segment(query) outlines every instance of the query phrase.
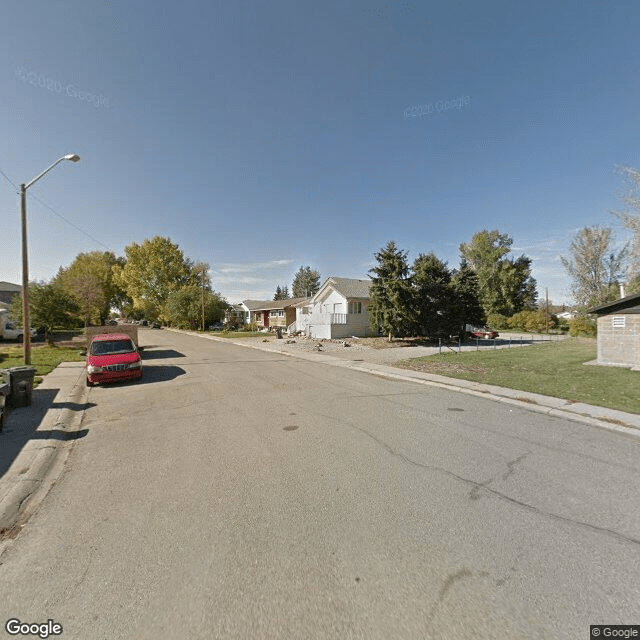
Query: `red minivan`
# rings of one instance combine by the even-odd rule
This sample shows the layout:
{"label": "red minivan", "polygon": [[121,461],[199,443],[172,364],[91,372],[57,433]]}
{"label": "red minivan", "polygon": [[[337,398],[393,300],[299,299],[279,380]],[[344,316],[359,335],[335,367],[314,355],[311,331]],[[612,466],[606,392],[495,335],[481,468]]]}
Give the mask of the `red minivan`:
{"label": "red minivan", "polygon": [[131,379],[139,379],[142,375],[142,366],[140,353],[132,339],[127,334],[100,334],[93,337],[87,351],[86,370],[86,386],[92,386],[97,383]]}

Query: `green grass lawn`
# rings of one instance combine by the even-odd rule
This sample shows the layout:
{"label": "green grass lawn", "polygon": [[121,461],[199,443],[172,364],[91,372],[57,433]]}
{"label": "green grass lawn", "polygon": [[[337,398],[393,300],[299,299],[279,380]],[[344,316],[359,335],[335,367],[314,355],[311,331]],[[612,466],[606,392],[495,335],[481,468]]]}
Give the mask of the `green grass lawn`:
{"label": "green grass lawn", "polygon": [[[42,380],[41,376],[45,375],[51,371],[62,362],[77,361],[85,361],[84,357],[80,355],[80,348],[59,347],[44,345],[32,345],[31,355],[32,365],[36,369],[34,386]],[[4,369],[23,365],[23,351],[22,346],[8,346],[2,345],[0,348],[0,369]]]}
{"label": "green grass lawn", "polygon": [[596,359],[596,343],[595,339],[571,338],[562,341],[522,347],[492,350],[446,353],[403,361],[397,365],[410,369],[536,393],[634,413],[640,413],[640,373],[623,368],[583,364]]}

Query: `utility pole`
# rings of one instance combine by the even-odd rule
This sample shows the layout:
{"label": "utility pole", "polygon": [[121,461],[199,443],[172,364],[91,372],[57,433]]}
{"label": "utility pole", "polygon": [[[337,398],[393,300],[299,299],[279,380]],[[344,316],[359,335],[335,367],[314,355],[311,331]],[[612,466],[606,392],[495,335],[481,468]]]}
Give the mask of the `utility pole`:
{"label": "utility pole", "polygon": [[548,329],[549,309],[548,288],[547,286],[546,288],[546,308],[545,321],[546,333],[547,335],[549,331]]}
{"label": "utility pole", "polygon": [[202,319],[202,330],[204,333],[205,327],[205,310],[204,303],[205,281],[205,267],[206,266],[202,265],[202,293],[201,297]]}

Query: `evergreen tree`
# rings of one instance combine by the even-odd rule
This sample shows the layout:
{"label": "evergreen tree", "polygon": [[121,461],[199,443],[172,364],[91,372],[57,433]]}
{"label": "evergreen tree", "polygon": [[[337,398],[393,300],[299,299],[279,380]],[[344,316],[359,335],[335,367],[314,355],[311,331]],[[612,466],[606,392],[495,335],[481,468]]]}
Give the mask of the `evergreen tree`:
{"label": "evergreen tree", "polygon": [[319,271],[313,270],[308,266],[305,267],[301,266],[294,276],[292,287],[292,294],[294,298],[303,297],[311,297],[320,289],[320,275]]}
{"label": "evergreen tree", "polygon": [[288,286],[282,286],[278,285],[274,296],[273,300],[284,300],[289,299],[289,297]]}
{"label": "evergreen tree", "polygon": [[451,316],[457,332],[461,335],[464,335],[466,325],[483,325],[485,322],[485,314],[479,300],[479,285],[478,278],[472,268],[463,260],[459,269],[454,272],[451,280],[452,298]]}
{"label": "evergreen tree", "polygon": [[455,322],[452,316],[452,297],[451,274],[446,264],[439,259],[433,252],[427,255],[420,254],[414,262],[411,281],[412,285],[412,332],[416,335],[425,335],[431,337],[435,337],[440,334],[449,335],[454,332]]}
{"label": "evergreen tree", "polygon": [[370,270],[372,277],[369,311],[371,327],[375,330],[380,329],[388,335],[390,342],[394,335],[401,336],[406,334],[412,324],[411,311],[411,290],[406,252],[399,250],[395,242],[391,241],[385,247],[375,254],[378,264]]}

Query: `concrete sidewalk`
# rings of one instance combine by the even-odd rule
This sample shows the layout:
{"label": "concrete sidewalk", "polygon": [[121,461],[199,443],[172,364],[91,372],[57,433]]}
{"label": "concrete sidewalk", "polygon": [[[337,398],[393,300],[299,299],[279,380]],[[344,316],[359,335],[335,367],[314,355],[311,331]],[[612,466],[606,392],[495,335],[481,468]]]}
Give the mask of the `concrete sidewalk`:
{"label": "concrete sidewalk", "polygon": [[[572,420],[635,437],[640,439],[640,415],[615,410],[528,392],[404,369],[372,361],[378,359],[371,349],[359,349],[352,354],[324,352],[293,351],[287,350],[284,340],[276,340],[265,343],[248,343],[240,339],[234,340],[196,332],[171,329],[165,329],[225,343],[232,343],[239,346],[261,350],[347,368],[388,378],[401,380],[453,390],[500,402],[516,405],[529,410]],[[433,354],[438,348],[411,347],[402,359],[428,354],[418,353],[419,349],[429,349]]]}
{"label": "concrete sidewalk", "polygon": [[27,407],[17,408],[10,411],[0,436],[0,554],[4,550],[7,540],[15,536],[32,511],[47,493],[61,470],[70,448],[75,440],[86,435],[87,431],[80,428],[84,411],[87,407],[83,372],[84,362],[63,363],[45,377],[40,385],[33,391],[32,404]]}

